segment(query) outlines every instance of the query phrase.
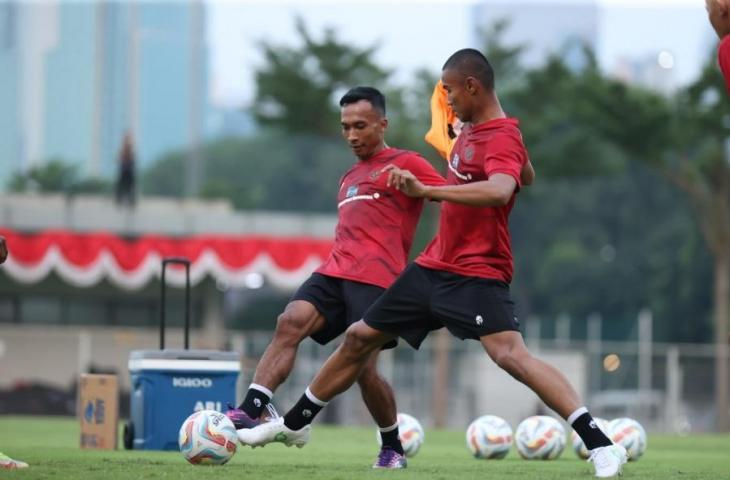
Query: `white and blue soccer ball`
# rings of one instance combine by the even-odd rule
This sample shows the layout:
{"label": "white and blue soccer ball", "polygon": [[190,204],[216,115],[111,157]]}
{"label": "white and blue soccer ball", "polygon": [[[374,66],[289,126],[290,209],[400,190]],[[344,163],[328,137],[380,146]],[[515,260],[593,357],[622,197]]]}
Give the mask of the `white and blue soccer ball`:
{"label": "white and blue soccer ball", "polygon": [[622,445],[627,451],[629,461],[636,461],[643,455],[647,447],[647,436],[645,430],[638,421],[630,418],[623,417],[612,420],[609,424],[609,436],[614,443]]}
{"label": "white and blue soccer ball", "polygon": [[[584,459],[589,458],[590,454],[589,450],[586,448],[584,443],[580,436],[573,430],[571,434],[571,438],[573,449],[578,457]],[[609,421],[601,418],[594,418],[596,425],[606,436],[610,438],[610,434]]]}
{"label": "white and blue soccer ball", "polygon": [[469,450],[475,458],[484,459],[502,459],[508,454],[513,440],[513,432],[511,426],[503,419],[497,416],[489,415],[484,415],[473,421],[466,430],[466,443]]}
{"label": "white and blue soccer ball", "polygon": [[564,449],[566,442],[566,433],[561,423],[553,417],[545,416],[531,416],[522,421],[517,428],[515,435],[515,445],[520,455],[525,459],[529,459],[552,460],[558,458]]}
{"label": "white and blue soccer ball", "polygon": [[[404,413],[398,413],[397,417],[399,433],[399,437],[406,457],[412,457],[416,455],[420,449],[424,441],[425,437],[424,431],[422,426],[418,420],[412,416]],[[382,441],[379,430],[376,430],[378,444],[382,446]]]}
{"label": "white and blue soccer ball", "polygon": [[228,417],[221,413],[211,410],[201,410],[190,415],[183,423],[180,429],[178,440],[180,451],[189,463],[196,465],[223,465],[231,459],[237,450],[238,439],[234,425]]}

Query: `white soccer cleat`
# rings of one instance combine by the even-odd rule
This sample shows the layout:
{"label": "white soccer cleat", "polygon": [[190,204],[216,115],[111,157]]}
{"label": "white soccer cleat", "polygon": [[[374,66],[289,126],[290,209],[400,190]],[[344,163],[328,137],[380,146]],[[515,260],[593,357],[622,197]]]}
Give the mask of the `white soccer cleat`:
{"label": "white soccer cleat", "polygon": [[622,474],[622,467],[627,461],[628,457],[626,449],[622,446],[618,444],[611,445],[597,448],[591,451],[588,461],[593,463],[595,470],[595,476],[601,478],[607,478],[616,476]]}
{"label": "white soccer cleat", "polygon": [[15,460],[0,452],[0,469],[7,470],[15,469],[28,468],[28,464],[21,461]]}
{"label": "white soccer cleat", "polygon": [[263,446],[273,442],[278,442],[283,443],[289,447],[294,445],[301,449],[308,442],[310,437],[311,425],[306,425],[300,430],[291,430],[285,426],[283,417],[279,417],[267,422],[263,423],[253,428],[250,428],[237,430],[238,437],[241,444],[253,447]]}

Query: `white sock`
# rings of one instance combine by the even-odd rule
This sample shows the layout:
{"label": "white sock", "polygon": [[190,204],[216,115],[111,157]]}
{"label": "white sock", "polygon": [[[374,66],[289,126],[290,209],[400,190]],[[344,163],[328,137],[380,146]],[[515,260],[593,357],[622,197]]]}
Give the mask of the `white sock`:
{"label": "white sock", "polygon": [[309,387],[306,388],[305,394],[310,401],[315,404],[321,407],[325,407],[328,403],[318,399],[318,398],[314,396]]}
{"label": "white sock", "polygon": [[582,415],[586,413],[588,413],[588,409],[584,406],[583,406],[581,407],[580,407],[571,414],[566,420],[568,424],[572,425],[575,421],[577,419]]}
{"label": "white sock", "polygon": [[382,428],[378,428],[381,433],[386,433],[394,430],[398,428],[399,425],[397,421],[396,422],[396,423],[390,426]]}
{"label": "white sock", "polygon": [[269,400],[273,397],[273,392],[264,386],[255,383],[251,383],[249,386],[249,390],[251,389],[256,390],[260,392],[265,394],[269,399]]}

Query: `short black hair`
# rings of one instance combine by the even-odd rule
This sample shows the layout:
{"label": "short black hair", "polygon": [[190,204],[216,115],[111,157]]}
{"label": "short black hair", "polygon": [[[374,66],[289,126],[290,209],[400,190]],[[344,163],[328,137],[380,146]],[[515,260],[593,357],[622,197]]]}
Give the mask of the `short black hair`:
{"label": "short black hair", "polygon": [[489,90],[493,90],[495,83],[494,71],[491,65],[485,56],[479,51],[475,49],[467,48],[455,52],[445,63],[442,70],[455,70],[467,76],[471,76],[479,80],[482,85]]}
{"label": "short black hair", "polygon": [[385,116],[386,112],[386,104],[384,95],[380,91],[373,87],[365,86],[357,86],[346,92],[340,100],[339,105],[342,107],[355,103],[362,100],[366,100],[379,112],[381,116]]}

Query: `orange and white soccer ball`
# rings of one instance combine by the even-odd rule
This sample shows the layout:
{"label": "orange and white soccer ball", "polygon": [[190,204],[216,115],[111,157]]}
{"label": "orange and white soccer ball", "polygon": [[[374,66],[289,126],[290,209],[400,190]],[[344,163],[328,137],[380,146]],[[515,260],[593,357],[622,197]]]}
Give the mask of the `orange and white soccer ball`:
{"label": "orange and white soccer ball", "polygon": [[647,437],[644,428],[636,420],[629,418],[623,417],[612,420],[609,424],[610,438],[614,443],[622,445],[627,451],[629,461],[637,461],[644,453],[647,446]]}
{"label": "orange and white soccer ball", "polygon": [[222,465],[228,462],[236,452],[238,439],[234,425],[226,415],[212,410],[204,410],[192,413],[183,423],[179,432],[179,443],[180,451],[189,463],[196,465]]}
{"label": "orange and white soccer ball", "polygon": [[[404,413],[398,413],[397,416],[399,432],[399,437],[406,457],[412,457],[416,455],[424,442],[425,436],[423,428],[418,420],[412,416]],[[379,430],[376,430],[377,440],[380,446],[382,442]]]}
{"label": "orange and white soccer ball", "polygon": [[505,420],[497,416],[489,415],[484,415],[473,421],[466,430],[466,443],[469,450],[475,458],[484,459],[502,459],[508,454],[512,444],[513,436],[512,428]]}
{"label": "orange and white soccer ball", "polygon": [[552,460],[558,458],[564,449],[566,442],[566,434],[564,429],[560,422],[553,417],[545,416],[531,416],[521,422],[517,428],[515,435],[515,445],[520,455],[525,459],[529,459]]}
{"label": "orange and white soccer ball", "polygon": [[[585,459],[589,458],[590,454],[589,450],[585,446],[584,442],[577,433],[573,430],[571,434],[571,438],[573,449],[578,457]],[[606,436],[610,438],[610,434],[609,421],[601,418],[593,418],[597,426]]]}

